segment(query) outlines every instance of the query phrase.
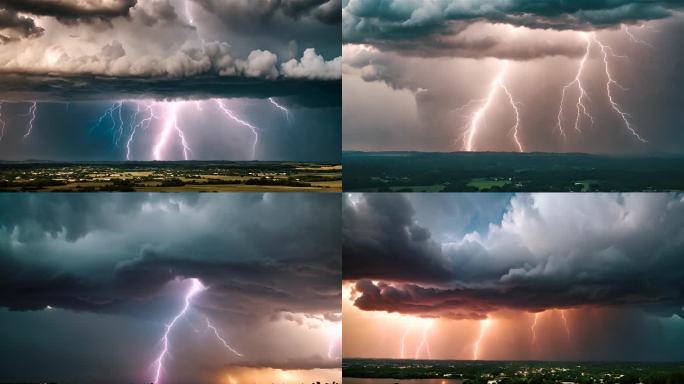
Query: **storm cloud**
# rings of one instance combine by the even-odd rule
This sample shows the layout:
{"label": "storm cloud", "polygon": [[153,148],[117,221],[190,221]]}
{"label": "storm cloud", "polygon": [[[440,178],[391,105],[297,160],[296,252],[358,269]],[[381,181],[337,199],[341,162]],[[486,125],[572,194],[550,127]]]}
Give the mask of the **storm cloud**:
{"label": "storm cloud", "polygon": [[[354,304],[362,310],[394,312],[419,316],[459,319],[483,319],[493,312],[504,310],[539,312],[550,309],[618,307],[637,308],[662,316],[678,315],[684,318],[683,274],[681,266],[684,249],[684,198],[678,194],[522,194],[510,196],[508,205],[498,220],[435,239],[430,233],[435,229],[422,226],[412,206],[427,197],[389,194],[353,194],[343,201],[343,277],[355,282],[353,293]],[[468,222],[479,212],[472,209],[459,221]],[[448,228],[437,228],[441,233],[449,232]]]}

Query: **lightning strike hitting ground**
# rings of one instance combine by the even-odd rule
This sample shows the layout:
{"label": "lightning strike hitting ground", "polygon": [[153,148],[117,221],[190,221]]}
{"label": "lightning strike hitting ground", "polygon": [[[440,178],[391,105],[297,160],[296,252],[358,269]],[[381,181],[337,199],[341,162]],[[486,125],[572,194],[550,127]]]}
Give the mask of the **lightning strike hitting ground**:
{"label": "lightning strike hitting ground", "polygon": [[177,321],[185,315],[191,304],[193,297],[195,296],[206,288],[199,279],[194,278],[190,279],[191,284],[185,296],[184,305],[181,311],[174,317],[170,323],[166,324],[164,334],[161,340],[162,349],[158,357],[153,364],[156,366],[155,377],[153,383],[156,384],[160,384],[160,381],[163,370],[163,365],[165,357],[168,355],[169,343],[169,337]]}
{"label": "lightning strike hitting ground", "polygon": [[487,328],[490,326],[490,319],[485,319],[480,321],[480,332],[478,338],[475,343],[474,345],[473,360],[479,360],[480,356],[480,347],[481,343],[485,336]]}
{"label": "lightning strike hitting ground", "polygon": [[236,355],[240,357],[243,357],[244,355],[235,350],[233,347],[229,345],[225,339],[221,337],[219,332],[217,328],[211,324],[210,320],[208,318],[206,319],[207,327],[212,330],[216,337],[224,346],[227,349]]}
{"label": "lightning strike hitting ground", "polygon": [[539,317],[541,313],[535,313],[533,322],[531,326],[532,340],[532,344],[535,345],[536,345],[536,341],[537,337],[536,333],[536,329],[538,322]]}
{"label": "lightning strike hitting ground", "polygon": [[621,106],[614,100],[612,92],[614,85],[624,90],[627,90],[614,79],[610,70],[608,56],[611,49],[597,38],[595,33],[592,33],[592,40],[600,47],[604,64],[605,72],[607,80],[606,85],[606,89],[609,102],[613,110],[619,115],[628,131],[638,140],[643,143],[647,142],[644,138],[640,136],[630,121],[631,115],[623,111]]}
{"label": "lightning strike hitting ground", "polygon": [[175,131],[179,138],[182,146],[185,160],[189,160],[189,153],[192,152],[186,140],[183,132],[178,123],[178,110],[180,106],[180,102],[171,102],[166,104],[163,118],[163,126],[162,131],[153,150],[153,158],[156,160],[162,160],[162,156],[161,153],[163,148],[165,148],[170,132]]}
{"label": "lightning strike hitting ground", "polygon": [[259,138],[258,132],[258,128],[247,122],[237,117],[231,110],[226,107],[222,101],[218,99],[214,99],[215,102],[227,117],[236,122],[250,129],[253,134],[255,139],[252,146],[251,157],[253,161],[256,157],[256,148],[258,144]]}
{"label": "lightning strike hitting ground", "polygon": [[428,339],[428,333],[433,324],[434,321],[431,319],[426,322],[424,326],[421,341],[416,351],[415,356],[415,360],[419,359],[420,354],[423,349],[426,351],[428,359],[432,358],[427,337]]}
{"label": "lightning strike hitting ground", "polygon": [[33,124],[37,116],[37,102],[34,101],[29,109],[29,112],[24,116],[30,116],[30,119],[29,119],[27,132],[24,134],[23,139],[25,140],[31,135],[33,128]]}
{"label": "lightning strike hitting ground", "polygon": [[290,113],[288,109],[281,105],[271,97],[267,99],[269,100],[269,102],[275,106],[277,108],[283,111],[289,124],[291,123],[290,117]]}
{"label": "lightning strike hitting ground", "polygon": [[563,107],[565,102],[566,92],[571,88],[576,85],[578,90],[578,98],[576,104],[576,112],[574,128],[577,132],[581,133],[581,116],[584,116],[590,120],[593,127],[594,124],[594,118],[588,113],[586,105],[584,103],[584,98],[589,99],[587,93],[582,84],[581,80],[587,60],[589,57],[591,49],[591,40],[586,32],[581,35],[586,41],[586,51],[580,62],[578,70],[574,79],[563,87],[559,110],[557,117],[557,127],[561,135],[564,137],[566,136],[562,123],[563,113]]}
{"label": "lightning strike hitting ground", "polygon": [[523,147],[518,137],[518,131],[520,124],[520,115],[518,107],[518,103],[515,102],[511,93],[504,83],[503,80],[508,70],[510,61],[506,60],[492,83],[491,83],[488,94],[483,105],[472,115],[470,123],[466,132],[465,151],[473,151],[473,146],[474,139],[480,127],[482,121],[485,115],[490,108],[499,90],[503,91],[506,95],[510,105],[515,114],[516,121],[512,128],[514,140],[520,152],[523,152]]}
{"label": "lightning strike hitting ground", "polygon": [[565,310],[560,310],[560,312],[564,327],[568,340],[571,340],[570,330],[566,316]]}
{"label": "lightning strike hitting ground", "polygon": [[[118,146],[118,143],[123,132],[123,128],[124,124],[122,115],[123,101],[119,101],[112,104],[96,121],[91,128],[91,132],[95,129],[101,126],[107,119],[111,120],[111,125],[110,129],[113,135],[112,139],[115,146]],[[115,116],[115,113],[118,117],[118,122]]]}
{"label": "lightning strike hitting ground", "polygon": [[400,354],[400,358],[403,359],[405,358],[405,341],[411,328],[410,326],[406,328],[401,338],[401,345]]}

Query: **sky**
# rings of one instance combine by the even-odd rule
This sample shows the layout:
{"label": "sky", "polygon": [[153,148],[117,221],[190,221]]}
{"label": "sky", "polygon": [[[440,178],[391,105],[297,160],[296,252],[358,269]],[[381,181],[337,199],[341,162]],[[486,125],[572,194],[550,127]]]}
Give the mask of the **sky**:
{"label": "sky", "polygon": [[0,160],[46,159],[50,160],[292,160],[338,162],[341,142],[341,0],[269,0],[265,2],[206,0],[59,0],[47,3],[41,0],[1,0],[0,9]]}
{"label": "sky", "polygon": [[[341,320],[340,196],[324,194],[111,194],[0,194],[0,324],[1,382],[189,383],[322,382],[341,381]],[[167,343],[163,340],[169,323]]]}
{"label": "sky", "polygon": [[343,55],[343,149],[348,150],[379,151],[407,150],[422,151],[516,151],[575,152],[619,154],[682,153],[684,138],[681,109],[677,101],[683,98],[681,63],[684,58],[684,9],[680,1],[613,0],[609,1],[466,1],[456,0],[410,1],[344,0],[342,13]]}
{"label": "sky", "polygon": [[431,359],[654,361],[681,361],[684,357],[681,346],[684,341],[684,259],[684,195],[673,194],[370,194],[346,194],[343,198],[342,219],[344,357]]}

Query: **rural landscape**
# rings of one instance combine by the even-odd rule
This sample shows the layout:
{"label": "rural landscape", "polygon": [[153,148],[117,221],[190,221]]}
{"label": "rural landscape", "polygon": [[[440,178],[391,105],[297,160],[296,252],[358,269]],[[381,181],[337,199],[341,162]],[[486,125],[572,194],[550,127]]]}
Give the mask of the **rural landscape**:
{"label": "rural landscape", "polygon": [[344,382],[352,384],[393,383],[399,381],[420,384],[517,384],[570,383],[589,384],[593,383],[614,384],[671,384],[684,382],[684,363],[674,363],[566,362],[516,361],[461,361],[439,360],[399,360],[377,359],[345,359],[343,363]]}
{"label": "rural landscape", "polygon": [[327,164],[296,162],[288,162],[169,161],[165,162],[106,162],[84,163],[22,162],[0,162],[0,191],[63,192],[195,192],[260,191],[316,191],[337,192],[341,191],[342,185],[341,166],[336,164]]}
{"label": "rural landscape", "polygon": [[344,190],[362,192],[586,192],[607,192],[684,191],[684,156],[637,156],[595,155],[575,153],[547,153],[463,152],[441,153],[405,152],[344,152],[342,160],[345,167]]}

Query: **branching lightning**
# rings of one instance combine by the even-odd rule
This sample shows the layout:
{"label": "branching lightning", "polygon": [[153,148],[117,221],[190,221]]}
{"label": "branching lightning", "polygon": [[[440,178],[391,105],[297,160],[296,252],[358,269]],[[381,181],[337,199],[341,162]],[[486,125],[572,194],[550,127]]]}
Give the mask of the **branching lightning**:
{"label": "branching lightning", "polygon": [[606,86],[607,95],[611,106],[616,113],[620,116],[629,132],[638,140],[643,143],[647,142],[644,138],[640,136],[630,121],[631,115],[623,111],[619,104],[614,100],[612,92],[614,85],[624,90],[626,89],[614,79],[610,70],[608,57],[610,49],[611,48],[603,44],[596,36],[593,32],[592,37],[593,41],[600,47],[602,54],[607,81]]}
{"label": "branching lightning", "polygon": [[480,321],[480,332],[478,338],[474,344],[473,359],[474,360],[479,360],[480,356],[481,344],[486,334],[487,329],[490,325],[491,320],[489,319],[485,319]]}
{"label": "branching lightning", "polygon": [[[625,24],[622,24],[622,29],[628,37],[630,41],[636,44],[644,45],[645,46],[654,49],[655,47],[651,44],[641,39],[635,35],[630,31],[630,27]],[[645,27],[642,24],[641,28]]]}
{"label": "branching lightning", "polygon": [[593,127],[594,123],[594,119],[591,114],[588,113],[587,107],[584,103],[585,98],[588,99],[587,93],[582,84],[581,80],[591,49],[591,41],[587,33],[582,34],[586,41],[586,48],[585,53],[580,62],[578,70],[574,79],[563,87],[559,110],[557,117],[557,127],[560,133],[564,138],[566,135],[562,125],[563,107],[565,102],[566,92],[572,87],[576,85],[579,92],[578,98],[576,104],[576,112],[574,128],[576,131],[581,133],[581,117],[584,116],[591,121]]}
{"label": "branching lightning", "polygon": [[430,349],[428,341],[428,333],[433,325],[434,321],[431,319],[425,322],[423,329],[421,341],[416,351],[415,355],[415,359],[419,359],[420,354],[423,349],[425,350],[428,357],[430,359],[432,358]]}
{"label": "branching lightning", "polygon": [[258,144],[259,138],[258,132],[258,128],[251,124],[239,118],[229,109],[228,109],[220,99],[214,99],[215,102],[227,117],[236,122],[250,129],[254,137],[254,141],[252,146],[251,155],[253,161],[256,157],[256,148]]}
{"label": "branching lightning", "polygon": [[31,105],[28,112],[25,116],[30,116],[30,119],[29,119],[27,132],[24,134],[23,139],[25,140],[31,135],[33,128],[34,121],[36,120],[37,114],[37,102],[34,101]]}
{"label": "branching lightning", "polygon": [[162,349],[158,357],[154,363],[156,367],[154,384],[159,384],[163,370],[164,360],[168,354],[169,344],[169,337],[177,321],[185,315],[189,308],[193,297],[202,291],[206,289],[199,279],[193,278],[191,279],[191,285],[185,296],[184,305],[181,311],[174,317],[170,323],[166,324],[164,334],[161,340]]}
{"label": "branching lightning", "polygon": [[[506,60],[493,81],[490,86],[488,94],[480,108],[473,113],[466,132],[465,151],[473,151],[475,137],[480,128],[481,122],[487,112],[490,108],[499,90],[505,93],[511,107],[515,114],[515,122],[512,128],[513,136],[515,142],[520,152],[524,151],[523,147],[518,137],[518,132],[520,124],[520,116],[518,104],[514,99],[511,92],[504,83],[504,78],[508,70],[510,61]],[[467,105],[472,103],[471,100]]]}
{"label": "branching lightning", "polygon": [[291,124],[290,114],[289,110],[285,107],[279,104],[274,98],[270,97],[269,99],[268,97],[268,101],[278,109],[282,110],[284,113],[289,124]]}
{"label": "branching lightning", "polygon": [[244,355],[235,350],[232,346],[230,346],[224,338],[220,336],[219,330],[213,325],[212,324],[208,318],[206,320],[207,327],[212,330],[217,339],[222,343],[224,347],[236,355],[240,357],[243,357]]}

